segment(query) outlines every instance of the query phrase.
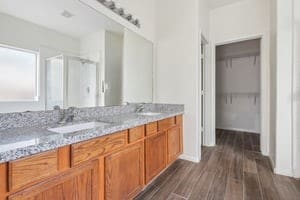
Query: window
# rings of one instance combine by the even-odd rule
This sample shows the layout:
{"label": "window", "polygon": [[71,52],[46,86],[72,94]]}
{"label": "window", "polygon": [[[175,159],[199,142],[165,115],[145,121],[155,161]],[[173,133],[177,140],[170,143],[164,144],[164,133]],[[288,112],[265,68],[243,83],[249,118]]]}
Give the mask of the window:
{"label": "window", "polygon": [[28,101],[37,101],[38,99],[38,53],[36,52],[0,45],[0,101],[3,102]]}

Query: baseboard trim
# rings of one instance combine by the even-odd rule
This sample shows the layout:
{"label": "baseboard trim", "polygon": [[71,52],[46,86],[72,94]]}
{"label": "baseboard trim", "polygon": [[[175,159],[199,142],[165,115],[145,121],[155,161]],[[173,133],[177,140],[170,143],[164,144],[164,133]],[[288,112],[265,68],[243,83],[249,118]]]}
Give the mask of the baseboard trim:
{"label": "baseboard trim", "polygon": [[200,161],[200,159],[196,157],[191,156],[184,154],[183,154],[178,158],[189,161],[196,163],[199,163]]}
{"label": "baseboard trim", "polygon": [[219,129],[232,131],[236,131],[250,133],[254,133],[259,134],[261,133],[256,131],[243,129],[235,128],[228,128],[216,127],[216,129]]}
{"label": "baseboard trim", "polygon": [[204,144],[201,146],[208,147],[215,147],[217,145],[213,144],[210,144],[206,145],[208,144]]}
{"label": "baseboard trim", "polygon": [[281,170],[275,167],[274,169],[274,173],[280,175],[291,177],[294,177],[291,171],[292,170]]}
{"label": "baseboard trim", "polygon": [[274,172],[275,170],[275,163],[271,156],[266,156],[269,158],[271,165],[271,166]]}
{"label": "baseboard trim", "polygon": [[296,169],[294,171],[294,178],[298,180],[300,180],[300,168]]}

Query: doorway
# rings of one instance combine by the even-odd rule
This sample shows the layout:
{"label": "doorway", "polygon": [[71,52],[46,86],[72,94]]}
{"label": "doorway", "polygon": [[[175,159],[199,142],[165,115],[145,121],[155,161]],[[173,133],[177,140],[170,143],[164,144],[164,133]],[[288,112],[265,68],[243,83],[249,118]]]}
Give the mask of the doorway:
{"label": "doorway", "polygon": [[[249,142],[256,151],[260,150],[259,142],[254,141],[250,138],[260,138],[259,134],[261,133],[261,53],[261,39],[253,39],[238,42],[220,45],[216,46],[215,55],[215,78],[215,111],[216,143],[218,143],[220,133],[235,132],[233,133],[241,134],[249,139]],[[251,133],[254,137],[251,137]]]}

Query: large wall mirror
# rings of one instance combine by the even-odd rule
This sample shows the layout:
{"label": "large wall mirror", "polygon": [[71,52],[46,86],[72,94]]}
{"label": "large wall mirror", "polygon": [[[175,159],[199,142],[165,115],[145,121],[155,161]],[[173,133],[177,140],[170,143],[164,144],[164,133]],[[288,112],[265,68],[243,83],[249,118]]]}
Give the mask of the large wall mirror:
{"label": "large wall mirror", "polygon": [[31,110],[50,110],[57,105],[63,108],[74,107],[86,107],[120,105],[126,102],[152,102],[153,96],[153,44],[140,36],[123,27],[100,13],[77,0],[0,0],[0,113]]}

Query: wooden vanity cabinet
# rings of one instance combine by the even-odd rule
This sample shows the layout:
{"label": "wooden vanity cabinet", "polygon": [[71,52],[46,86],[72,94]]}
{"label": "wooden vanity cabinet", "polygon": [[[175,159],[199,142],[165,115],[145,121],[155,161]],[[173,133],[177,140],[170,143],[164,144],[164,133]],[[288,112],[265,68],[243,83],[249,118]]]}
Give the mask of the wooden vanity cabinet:
{"label": "wooden vanity cabinet", "polygon": [[97,161],[93,161],[85,164],[81,166],[68,171],[40,183],[32,186],[9,196],[7,200],[30,200],[34,199],[53,200],[98,200],[99,198],[98,187],[99,189],[98,169],[99,169]]}
{"label": "wooden vanity cabinet", "polygon": [[140,142],[129,146],[122,150],[112,154],[105,157],[105,200],[120,200],[131,199],[137,195],[144,187],[144,142]]}
{"label": "wooden vanity cabinet", "polygon": [[105,136],[70,145],[14,161],[0,164],[0,200],[30,200],[35,199],[54,200],[127,200],[132,199],[154,178],[158,175],[182,153],[182,116],[178,116],[151,123]]}
{"label": "wooden vanity cabinet", "polygon": [[165,168],[167,163],[166,157],[167,149],[166,134],[165,132],[161,132],[147,138],[145,142],[145,152],[146,160],[145,158],[146,172],[146,183],[148,183],[156,176]]}
{"label": "wooden vanity cabinet", "polygon": [[167,131],[167,140],[168,146],[167,144],[168,149],[167,160],[168,158],[168,163],[170,163],[177,159],[177,158],[181,153],[181,140],[180,127],[176,126]]}
{"label": "wooden vanity cabinet", "polygon": [[168,160],[168,164],[172,163],[174,161],[178,158],[181,153],[182,155],[183,147],[183,140],[182,129],[183,123],[182,116],[176,116],[175,120],[176,124],[169,129],[167,131],[168,150],[168,156],[167,154]]}

